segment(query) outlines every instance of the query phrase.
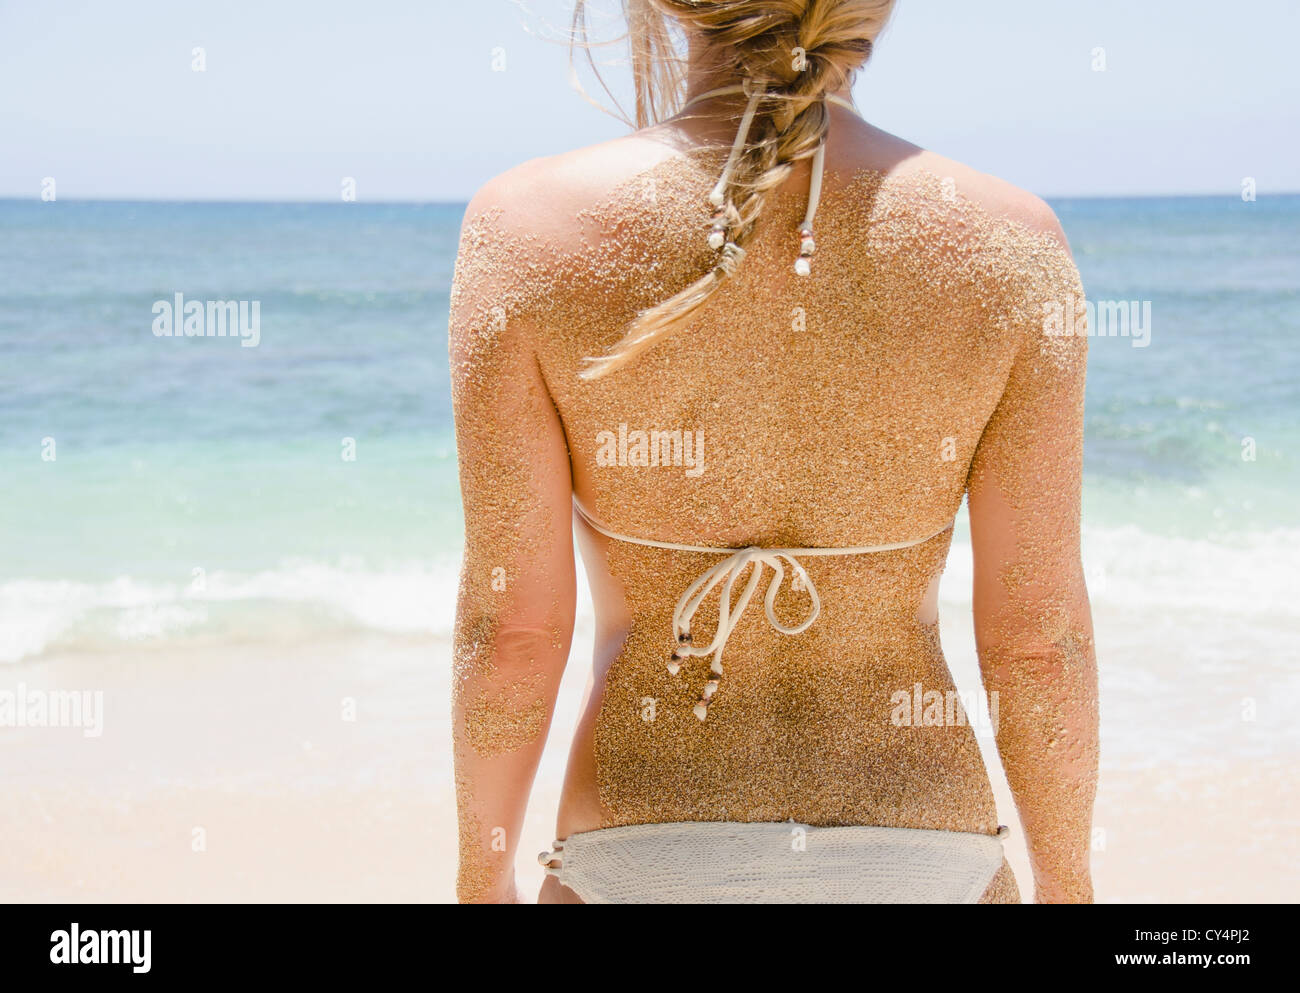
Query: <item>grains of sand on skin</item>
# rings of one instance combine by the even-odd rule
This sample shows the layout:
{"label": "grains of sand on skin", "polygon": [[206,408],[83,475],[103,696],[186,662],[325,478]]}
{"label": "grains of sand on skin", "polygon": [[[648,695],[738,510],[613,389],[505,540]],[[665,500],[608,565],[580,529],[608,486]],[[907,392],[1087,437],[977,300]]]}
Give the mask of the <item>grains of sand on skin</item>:
{"label": "grains of sand on skin", "polygon": [[[971,463],[995,408],[1013,409],[1035,382],[1006,379],[1020,348],[1038,348],[1038,368],[1066,383],[1083,369],[1081,349],[1039,336],[1043,300],[1082,296],[1075,266],[1055,239],[989,214],[926,172],[829,178],[820,209],[815,276],[803,280],[787,272],[803,199],[783,193],[771,196],[743,267],[686,327],[623,370],[591,383],[578,379],[584,360],[616,342],[636,313],[694,281],[715,259],[705,243],[715,156],[680,156],[652,169],[654,198],[640,176],[583,213],[585,236],[566,249],[500,233],[491,217],[471,232],[505,309],[535,318],[538,362],[563,421],[574,465],[586,465],[595,516],[619,532],[704,545],[746,523],[746,544],[799,547],[889,543],[932,532],[955,515],[968,485],[995,466],[1030,457],[1055,467],[1078,461],[1080,439],[1048,437],[1025,422],[1006,432],[1020,450],[1000,451],[994,437]],[[729,644],[725,686],[703,724],[692,713],[707,675],[707,661],[668,675],[672,607],[681,591],[714,560],[702,555],[610,543],[607,563],[636,622],[607,672],[593,739],[600,799],[612,824],[683,820],[796,820],[812,824],[858,823],[990,832],[998,827],[985,769],[972,735],[905,733],[889,723],[889,691],[917,680],[950,679],[915,611],[944,564],[951,530],[913,548],[844,560],[817,558],[803,563],[824,601],[818,624],[798,638],[773,634],[758,609],[744,615]],[[682,426],[708,437],[711,460],[701,479],[668,481],[652,472],[596,472],[592,444],[601,431],[623,422],[647,429]],[[1031,578],[1073,538],[1057,522],[1078,517],[1077,494],[1063,493],[1052,503],[996,479],[1012,509],[1032,505],[1043,519],[1024,526],[1020,562],[1001,578],[1007,596],[1023,614]],[[1071,619],[1059,644],[1060,666],[1082,672],[1092,648],[1076,629],[1075,604],[1061,604]],[[470,480],[472,488],[502,487],[522,500],[525,472],[515,478]],[[781,609],[796,618],[807,609],[798,592],[783,591]],[[701,608],[698,637],[708,638],[717,613]],[[1042,694],[1018,704],[1029,710],[1055,706]],[[1042,684],[1021,680],[1012,691],[1032,698]],[[1069,820],[1068,797],[1042,796]],[[491,362],[492,335],[485,333],[482,362]],[[654,721],[644,720],[646,698],[656,700]]]}

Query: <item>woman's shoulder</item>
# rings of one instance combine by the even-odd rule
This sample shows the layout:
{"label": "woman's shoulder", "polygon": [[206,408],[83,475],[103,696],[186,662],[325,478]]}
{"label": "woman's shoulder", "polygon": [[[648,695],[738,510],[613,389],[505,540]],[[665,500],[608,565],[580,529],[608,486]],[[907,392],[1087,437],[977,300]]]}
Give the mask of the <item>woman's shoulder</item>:
{"label": "woman's shoulder", "polygon": [[1066,237],[1054,210],[1040,197],[1006,181],[872,128],[855,149],[846,147],[840,158],[840,168],[850,177],[840,192],[847,200],[844,216],[865,218],[865,252],[897,260],[890,270],[915,283],[916,292],[938,292],[954,306],[973,306],[1005,322],[1023,326],[1041,318],[1042,302],[1081,296],[1082,288]]}
{"label": "woman's shoulder", "polygon": [[616,139],[526,161],[492,178],[477,191],[466,209],[466,222],[485,217],[497,217],[500,227],[543,240],[559,240],[580,233],[586,211],[638,177],[651,175],[667,162],[686,162],[690,159],[673,146],[639,132]]}
{"label": "woman's shoulder", "polygon": [[630,271],[650,245],[663,247],[684,224],[684,215],[700,208],[700,197],[685,198],[679,170],[699,171],[699,163],[670,144],[637,133],[600,144],[524,162],[487,181],[468,203],[462,224],[452,298],[452,307],[479,305],[480,309],[521,315],[542,306],[549,311],[569,299],[583,299],[609,288],[600,283],[612,273]]}
{"label": "woman's shoulder", "polygon": [[1002,179],[874,128],[874,157],[882,189],[908,201],[932,222],[970,230],[972,226],[986,232],[1010,229],[1069,253],[1068,241],[1053,209],[1039,196]]}

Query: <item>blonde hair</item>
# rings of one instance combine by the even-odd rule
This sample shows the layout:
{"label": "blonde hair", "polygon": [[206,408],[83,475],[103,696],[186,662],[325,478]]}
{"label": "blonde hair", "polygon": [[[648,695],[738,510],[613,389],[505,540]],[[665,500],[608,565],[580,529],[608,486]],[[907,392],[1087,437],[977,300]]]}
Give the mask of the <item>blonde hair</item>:
{"label": "blonde hair", "polygon": [[[737,81],[768,94],[759,104],[744,149],[726,183],[717,221],[728,233],[716,264],[708,273],[667,300],[640,312],[608,354],[587,359],[580,377],[592,380],[624,366],[651,346],[681,329],[689,318],[739,266],[769,193],[787,180],[795,163],[814,154],[826,136],[829,117],[824,97],[848,85],[871,54],[873,43],[888,19],[895,0],[624,0],[636,101],[636,126],[642,128],[671,116],[680,107],[685,87],[685,67],[673,39],[672,22],[699,41],[707,57]],[[576,0],[573,37],[585,39],[585,2]]]}

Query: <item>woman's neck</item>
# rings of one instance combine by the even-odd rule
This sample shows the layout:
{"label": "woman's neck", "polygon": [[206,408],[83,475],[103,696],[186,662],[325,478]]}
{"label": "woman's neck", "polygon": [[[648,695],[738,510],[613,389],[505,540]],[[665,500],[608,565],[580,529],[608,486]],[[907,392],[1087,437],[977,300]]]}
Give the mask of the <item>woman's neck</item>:
{"label": "woman's neck", "polygon": [[[743,81],[732,68],[734,61],[717,57],[717,53],[708,48],[696,38],[689,40],[686,82],[686,100],[690,100],[717,89],[738,84]],[[851,88],[846,85],[831,94],[852,102]]]}

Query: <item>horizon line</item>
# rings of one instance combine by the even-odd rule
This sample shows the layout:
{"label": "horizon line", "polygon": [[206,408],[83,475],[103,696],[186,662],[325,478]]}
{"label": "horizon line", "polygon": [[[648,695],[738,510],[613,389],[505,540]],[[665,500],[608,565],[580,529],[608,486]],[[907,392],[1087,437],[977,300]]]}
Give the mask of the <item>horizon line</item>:
{"label": "horizon line", "polygon": [[[469,199],[400,198],[345,201],[325,198],[303,199],[264,197],[252,198],[205,198],[183,197],[150,198],[127,196],[60,197],[52,201],[44,201],[39,195],[31,196],[0,194],[0,203],[110,203],[133,204],[218,205],[336,205],[342,207],[358,205],[407,206],[467,206]],[[1067,194],[1036,194],[1048,200],[1198,199],[1227,198],[1236,199],[1240,197],[1240,190],[1207,192],[1154,193],[1148,192]],[[1300,189],[1268,192],[1257,192],[1256,199],[1300,196]]]}

